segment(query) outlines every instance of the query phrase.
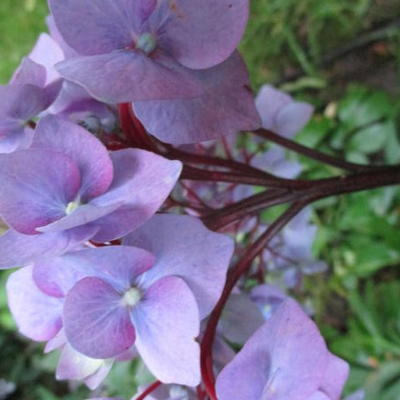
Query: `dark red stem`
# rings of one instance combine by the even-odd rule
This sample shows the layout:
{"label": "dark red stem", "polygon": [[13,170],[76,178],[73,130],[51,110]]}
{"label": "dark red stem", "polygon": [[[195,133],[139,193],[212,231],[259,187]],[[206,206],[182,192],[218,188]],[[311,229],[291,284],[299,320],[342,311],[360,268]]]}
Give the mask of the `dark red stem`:
{"label": "dark red stem", "polygon": [[135,400],[143,400],[150,394],[158,388],[158,387],[163,383],[159,381],[156,381],[147,388],[143,393],[138,396]]}

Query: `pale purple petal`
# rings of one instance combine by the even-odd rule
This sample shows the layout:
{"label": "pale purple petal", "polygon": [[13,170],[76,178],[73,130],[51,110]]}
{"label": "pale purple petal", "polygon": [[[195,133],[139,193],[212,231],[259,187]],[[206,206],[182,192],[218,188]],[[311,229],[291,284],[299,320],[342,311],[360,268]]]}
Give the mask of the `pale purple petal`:
{"label": "pale purple petal", "polygon": [[294,101],[292,97],[285,93],[269,85],[264,85],[260,90],[256,98],[256,105],[262,120],[264,129],[265,128],[287,137],[292,137],[302,129],[311,118],[313,111],[313,107],[307,103]]}
{"label": "pale purple petal", "polygon": [[49,100],[47,95],[43,89],[37,86],[29,84],[12,84],[14,85],[0,86],[0,118],[10,118],[18,121],[22,124],[38,115],[42,111],[47,108],[49,104]]}
{"label": "pale purple petal", "polygon": [[[238,400],[257,400],[261,398],[267,400],[303,400],[315,393],[323,380],[327,366],[329,354],[323,339],[315,325],[294,301],[288,299],[277,310],[274,314],[249,340],[235,359],[221,372],[217,382],[217,391],[221,400],[234,398]],[[247,379],[243,377],[238,380],[240,371],[245,371],[249,376],[253,374],[257,379]],[[260,365],[260,356],[261,352],[267,361]]]}
{"label": "pale purple petal", "polygon": [[71,249],[88,240],[96,233],[98,228],[86,226],[77,228],[64,232],[32,235],[28,235],[22,234],[11,229],[0,237],[0,269],[6,269],[26,265],[33,262],[39,258],[46,257],[54,257],[64,253]]}
{"label": "pale purple petal", "polygon": [[67,44],[73,48],[81,54],[89,55],[106,53],[118,48],[124,48],[129,46],[132,42],[133,36],[131,19],[134,2],[129,0],[93,0],[89,1],[75,0],[49,0],[49,5],[57,27]]}
{"label": "pale purple petal", "polygon": [[142,277],[142,281],[147,285],[165,276],[174,275],[182,277],[189,286],[198,302],[201,318],[207,316],[220,297],[226,278],[226,274],[233,252],[234,246],[233,242],[228,236],[210,231],[200,222],[198,218],[168,214],[161,214],[155,216],[149,221],[124,239],[124,243],[146,249],[156,256],[156,264]]}
{"label": "pale purple petal", "polygon": [[80,173],[75,163],[68,157],[62,154],[46,150],[36,149],[34,150],[25,150],[5,155],[0,155],[0,179],[2,187],[0,194],[0,214],[7,224],[21,233],[32,234],[36,232],[36,228],[52,222],[65,215],[65,206],[76,197],[80,184]]}
{"label": "pale purple petal", "polygon": [[348,377],[349,373],[349,366],[347,362],[336,356],[331,353],[329,357],[328,365],[325,376],[321,385],[320,386],[320,390],[327,394],[330,400],[339,400],[345,383]]}
{"label": "pale purple petal", "polygon": [[333,400],[327,396],[327,395],[320,391],[318,391],[306,399],[304,400]]}
{"label": "pale purple petal", "polygon": [[249,85],[247,69],[238,52],[235,52],[227,61],[215,67],[205,71],[192,71],[193,76],[203,84],[204,92],[201,96],[192,99],[158,100],[134,102],[134,109],[136,114],[148,131],[164,142],[178,144],[205,141],[247,130],[253,130],[259,128],[261,124]]}
{"label": "pale purple petal", "polygon": [[90,277],[79,281],[70,291],[65,299],[64,310],[64,323],[65,331],[68,341],[74,349],[89,357],[103,359],[116,356],[131,347],[135,340],[135,330],[131,323],[128,309],[122,305],[121,296],[112,286],[100,279]]}
{"label": "pale purple petal", "polygon": [[39,232],[58,232],[84,225],[97,220],[105,216],[110,214],[120,207],[124,203],[120,202],[103,207],[98,206],[94,206],[89,203],[89,204],[80,205],[77,209],[70,214],[44,226],[36,229]]}
{"label": "pale purple petal", "polygon": [[46,341],[52,339],[62,327],[62,304],[60,300],[46,295],[36,286],[32,278],[32,267],[27,267],[17,271],[10,275],[6,284],[9,308],[17,324],[19,331],[24,335],[35,341]]}
{"label": "pale purple petal", "polygon": [[106,103],[122,103],[137,100],[163,99],[189,97],[194,97],[201,94],[201,87],[187,70],[165,55],[160,52],[153,53],[152,57],[148,57],[140,51],[130,50],[118,50],[108,54],[73,58],[57,64],[57,69],[64,78],[82,86],[95,98]]}
{"label": "pale purple petal", "polygon": [[160,46],[167,49],[169,53],[183,65],[189,68],[198,69],[210,68],[226,60],[233,52],[238,45],[244,32],[248,17],[249,9],[249,0],[193,0],[189,1],[181,0],[175,0],[171,1],[163,0],[160,7],[151,18],[159,20],[166,19],[166,23],[162,28],[162,34],[160,38]]}
{"label": "pale purple petal", "polygon": [[28,57],[35,62],[45,67],[46,69],[46,84],[53,82],[60,78],[60,76],[53,66],[64,59],[64,54],[61,48],[55,40],[51,36],[46,33],[41,33],[34,47]]}
{"label": "pale purple petal", "polygon": [[150,268],[154,262],[154,256],[142,249],[125,246],[111,246],[93,249],[85,249],[69,253],[57,258],[42,259],[35,263],[33,276],[38,286],[44,292],[55,297],[64,297],[74,285],[80,280],[86,277],[95,276],[101,278],[111,284],[121,292],[130,288],[134,282],[136,278]]}
{"label": "pale purple petal", "polygon": [[100,195],[106,191],[112,182],[113,176],[113,165],[107,150],[103,144],[91,134],[83,128],[75,124],[64,119],[52,116],[48,116],[40,121],[37,127],[32,147],[37,148],[49,149],[63,153],[74,160],[80,171],[81,175],[81,182],[80,195],[84,201],[96,196]]}
{"label": "pale purple petal", "polygon": [[24,58],[18,68],[15,72],[10,82],[13,84],[18,84],[22,85],[29,84],[36,86],[40,88],[44,87],[46,83],[46,69],[41,65],[28,58]]}
{"label": "pale purple petal", "polygon": [[111,156],[114,166],[114,179],[108,192],[92,201],[91,204],[103,207],[121,201],[125,204],[113,213],[95,222],[99,230],[94,240],[101,242],[122,237],[144,223],[159,209],[174,187],[181,171],[182,166],[181,162],[168,160],[153,153],[137,149],[129,149],[112,152]]}
{"label": "pale purple petal", "polygon": [[301,131],[311,118],[314,110],[310,104],[301,102],[294,102],[289,104],[280,111],[277,116],[276,119],[277,132],[286,137],[290,138]]}
{"label": "pale purple petal", "polygon": [[68,344],[66,344],[63,349],[61,353],[56,372],[56,378],[59,380],[82,380],[88,377],[93,374],[99,369],[100,369],[105,362],[104,360],[90,358],[80,353],[75,350]]}
{"label": "pale purple petal", "polygon": [[151,372],[155,376],[164,383],[174,383],[192,386],[199,384],[200,380],[200,348],[195,339],[199,334],[199,316],[196,301],[191,291],[181,279],[176,277],[165,277],[156,282],[146,291],[143,300],[132,310],[132,319],[136,330],[137,338],[135,344],[144,362]]}

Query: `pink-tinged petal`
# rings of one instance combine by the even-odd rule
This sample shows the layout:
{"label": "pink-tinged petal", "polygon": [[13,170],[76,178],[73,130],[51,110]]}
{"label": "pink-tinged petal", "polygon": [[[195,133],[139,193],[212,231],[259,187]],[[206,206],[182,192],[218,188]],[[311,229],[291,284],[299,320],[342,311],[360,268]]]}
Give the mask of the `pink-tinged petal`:
{"label": "pink-tinged petal", "polygon": [[183,65],[189,68],[198,69],[210,68],[226,60],[233,52],[238,45],[246,27],[249,11],[249,0],[193,0],[189,1],[179,0],[167,1],[163,0],[159,9],[154,17],[159,20],[168,15],[168,20],[162,28],[162,34],[160,38],[160,46],[164,47]]}
{"label": "pink-tinged petal", "polygon": [[46,295],[38,289],[32,278],[32,267],[27,267],[17,271],[10,275],[6,285],[9,307],[18,327],[19,331],[24,335],[35,341],[46,341],[52,339],[62,327],[62,304],[60,300]]}
{"label": "pink-tinged petal", "polygon": [[[220,400],[235,398],[239,400],[257,400],[261,398],[267,400],[302,400],[306,399],[317,391],[325,375],[329,354],[323,339],[314,323],[293,300],[286,300],[273,315],[249,340],[231,363],[227,365],[218,378],[217,383],[217,390]],[[244,376],[237,380],[241,371],[246,371]],[[256,375],[257,379],[250,379],[251,375]],[[263,357],[265,359],[261,365]]]}
{"label": "pink-tinged petal", "polygon": [[344,385],[348,377],[349,373],[349,367],[348,363],[336,356],[330,353],[329,358],[328,365],[325,376],[321,385],[320,386],[320,390],[325,393],[329,396],[329,400],[338,400],[343,390]]}
{"label": "pink-tinged petal", "polygon": [[42,257],[55,257],[64,253],[76,247],[80,244],[90,239],[96,232],[98,228],[85,226],[73,229],[68,231],[57,233],[52,233],[33,235],[28,235],[22,234],[11,229],[0,237],[0,269],[6,269],[29,264]]}
{"label": "pink-tinged petal", "polygon": [[79,169],[81,174],[81,184],[80,195],[84,201],[96,196],[98,196],[105,192],[111,184],[113,177],[113,165],[107,150],[103,144],[90,133],[80,126],[61,118],[53,116],[49,116],[40,120],[37,128],[32,147],[35,148],[50,149],[64,154],[71,158],[75,162]]}
{"label": "pink-tinged petal", "polygon": [[249,83],[247,69],[238,52],[235,52],[230,58],[223,63],[213,68],[203,71],[191,71],[194,77],[203,84],[204,92],[201,96],[192,99],[158,100],[139,102],[134,102],[135,112],[148,131],[164,142],[176,144],[195,143],[234,134],[240,131],[259,129],[261,122],[255,106]]}
{"label": "pink-tinged petal", "polygon": [[57,69],[64,78],[83,87],[95,98],[106,103],[122,103],[137,100],[147,100],[194,97],[200,95],[202,91],[200,85],[186,69],[162,53],[156,52],[152,57],[148,57],[140,51],[130,50],[120,50],[108,54],[74,58],[65,61],[57,65]]}
{"label": "pink-tinged petal", "polygon": [[103,359],[110,358],[119,354],[131,347],[135,340],[135,330],[130,320],[129,311],[121,302],[121,295],[112,286],[100,279],[88,277],[81,280],[71,289],[66,298],[64,305],[64,323],[65,331],[68,341],[75,350],[89,357]]}
{"label": "pink-tinged petal", "polygon": [[248,339],[265,321],[263,315],[255,303],[250,300],[246,294],[232,294],[227,303],[220,321],[219,330],[222,335],[231,342],[239,344],[244,344]]}
{"label": "pink-tinged petal", "polygon": [[200,381],[200,353],[199,344],[194,340],[199,334],[199,315],[196,301],[191,291],[181,279],[176,277],[165,277],[153,284],[145,293],[144,297],[132,311],[132,319],[137,333],[136,346],[140,355],[152,374],[164,383],[174,383],[192,386],[196,386]]}
{"label": "pink-tinged petal", "polygon": [[189,286],[197,301],[202,319],[209,314],[219,298],[225,283],[226,274],[234,248],[234,243],[228,236],[210,231],[201,222],[198,218],[168,214],[161,214],[155,216],[145,224],[124,239],[124,243],[146,249],[155,255],[157,261],[153,268],[146,272],[142,279],[143,283],[148,285],[165,276],[174,275],[182,277]]}
{"label": "pink-tinged petal", "polygon": [[311,118],[314,110],[313,106],[307,103],[301,102],[293,102],[282,109],[278,114],[276,120],[277,128],[277,132],[286,137],[292,137],[301,131]]}
{"label": "pink-tinged petal", "polygon": [[154,262],[154,256],[145,250],[137,248],[125,246],[110,246],[93,249],[86,249],[73,252],[66,254],[61,257],[44,259],[40,260],[35,263],[33,275],[35,282],[42,291],[54,297],[64,297],[77,282],[86,277],[96,276],[106,281],[122,292],[130,288],[138,276],[142,274],[152,266]]}
{"label": "pink-tinged petal", "polygon": [[75,198],[80,186],[80,174],[75,162],[63,154],[42,149],[31,149],[0,156],[0,179],[2,187],[0,194],[0,215],[13,229],[26,234],[34,234],[37,227],[43,226],[56,220],[65,215],[65,206]]}
{"label": "pink-tinged petal", "polygon": [[108,192],[92,201],[91,205],[104,206],[118,202],[124,203],[121,207],[113,213],[95,222],[100,231],[93,240],[101,242],[122,237],[144,223],[160,208],[174,187],[181,172],[182,164],[177,161],[168,160],[153,153],[137,149],[129,149],[112,152],[111,156],[114,166],[114,179]]}
{"label": "pink-tinged petal", "polygon": [[18,68],[15,72],[11,80],[11,84],[19,84],[23,85],[26,84],[30,84],[36,86],[40,88],[44,87],[46,83],[46,69],[41,65],[28,58],[24,58]]}
{"label": "pink-tinged petal", "polygon": [[57,71],[55,70],[54,66],[56,64],[64,59],[64,53],[59,45],[51,36],[46,33],[41,33],[34,47],[28,57],[34,62],[43,66],[46,68],[46,84],[53,82],[61,78]]}
{"label": "pink-tinged petal", "polygon": [[67,44],[77,51],[80,54],[89,55],[106,53],[115,49],[128,47],[132,42],[133,36],[131,19],[133,7],[133,2],[129,0],[92,0],[88,1],[74,0],[49,0],[49,6],[57,27]]}

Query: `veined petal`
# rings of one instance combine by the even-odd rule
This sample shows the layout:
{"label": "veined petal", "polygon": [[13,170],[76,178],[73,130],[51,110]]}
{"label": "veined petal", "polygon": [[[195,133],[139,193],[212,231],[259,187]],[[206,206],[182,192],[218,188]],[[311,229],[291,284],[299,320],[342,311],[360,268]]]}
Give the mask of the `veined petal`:
{"label": "veined petal", "polygon": [[197,305],[193,295],[185,283],[179,278],[170,276],[161,279],[155,283],[145,292],[145,296],[132,311],[132,319],[137,334],[136,347],[145,364],[156,377],[164,383],[174,383],[192,386],[196,386],[200,381],[200,350],[199,345],[195,340],[199,333],[199,327],[200,323]]}
{"label": "veined petal", "polygon": [[92,358],[103,359],[114,357],[126,350],[134,344],[135,338],[135,330],[130,320],[129,311],[121,302],[121,295],[110,285],[99,278],[89,277],[81,280],[70,290],[65,300],[64,307],[64,322],[66,337],[74,349],[87,356]]}

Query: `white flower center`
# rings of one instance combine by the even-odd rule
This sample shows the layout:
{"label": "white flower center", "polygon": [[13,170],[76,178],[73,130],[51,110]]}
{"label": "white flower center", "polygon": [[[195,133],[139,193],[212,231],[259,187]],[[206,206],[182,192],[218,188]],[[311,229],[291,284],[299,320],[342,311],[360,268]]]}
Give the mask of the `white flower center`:
{"label": "white flower center", "polygon": [[154,51],[157,45],[157,43],[156,39],[154,35],[150,33],[144,33],[137,39],[136,46],[137,49],[141,49],[144,53],[149,54]]}
{"label": "white flower center", "polygon": [[123,296],[122,301],[123,305],[129,307],[133,307],[139,302],[141,298],[141,294],[138,288],[129,288],[131,289],[127,290]]}
{"label": "white flower center", "polygon": [[73,201],[69,203],[68,203],[65,210],[66,214],[69,215],[78,208],[80,204],[79,201]]}

